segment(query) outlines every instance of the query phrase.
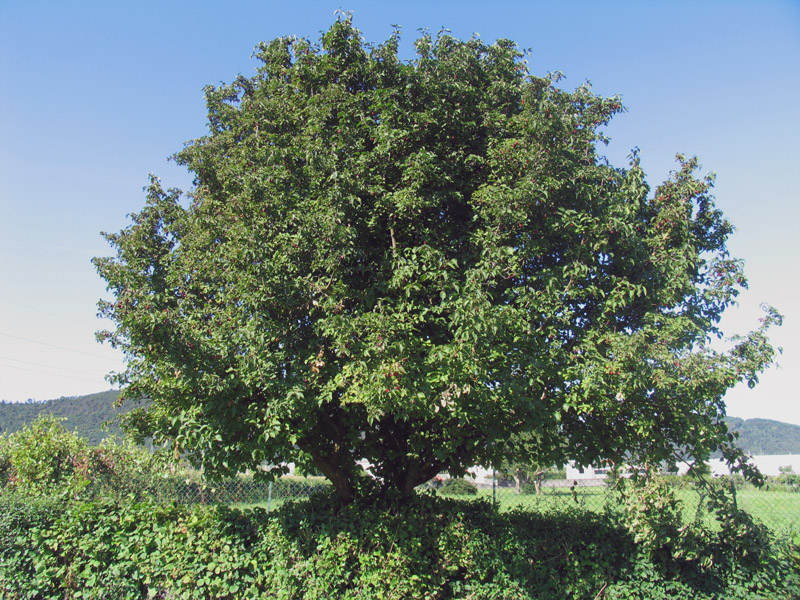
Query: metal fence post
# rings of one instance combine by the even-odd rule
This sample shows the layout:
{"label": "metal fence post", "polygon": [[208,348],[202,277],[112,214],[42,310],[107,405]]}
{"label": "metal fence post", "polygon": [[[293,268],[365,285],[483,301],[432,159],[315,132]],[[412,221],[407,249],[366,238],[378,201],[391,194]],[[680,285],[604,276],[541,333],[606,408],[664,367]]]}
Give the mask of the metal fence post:
{"label": "metal fence post", "polygon": [[268,501],[267,512],[271,512],[272,489],[273,482],[271,480],[268,485]]}

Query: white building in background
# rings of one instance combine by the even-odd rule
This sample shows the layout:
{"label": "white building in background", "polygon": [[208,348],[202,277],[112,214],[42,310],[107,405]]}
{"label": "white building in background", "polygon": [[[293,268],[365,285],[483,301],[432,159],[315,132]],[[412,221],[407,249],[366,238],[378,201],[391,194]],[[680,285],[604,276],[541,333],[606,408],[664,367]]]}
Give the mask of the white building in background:
{"label": "white building in background", "polygon": [[[755,464],[762,474],[766,476],[777,476],[781,474],[780,469],[788,467],[795,473],[800,473],[800,454],[787,454],[785,455],[755,455],[750,457],[750,461]],[[709,462],[712,475],[719,476],[726,476],[731,474],[726,463],[721,459],[715,459]],[[686,472],[685,468],[680,472]]]}
{"label": "white building in background", "polygon": [[[750,457],[750,461],[766,476],[777,476],[781,474],[781,468],[788,468],[795,473],[800,473],[800,454],[788,454],[784,455],[755,455]],[[566,480],[575,480],[604,479],[609,471],[607,467],[597,467],[593,466],[583,467],[571,463],[566,466]],[[713,459],[708,462],[712,476],[730,476],[730,470],[723,459]],[[678,474],[686,474],[688,470],[688,464],[678,464]]]}
{"label": "white building in background", "polygon": [[[792,473],[800,473],[800,454],[791,455],[757,455],[749,458],[765,476],[777,476],[781,474],[781,468],[789,467]],[[565,481],[605,479],[610,469],[609,467],[595,466],[582,467],[571,462],[565,466]],[[491,486],[493,481],[493,469],[476,466],[468,469],[464,477],[480,486]],[[727,464],[721,459],[715,459],[708,462],[712,476],[726,476],[730,474]],[[685,463],[678,465],[678,474],[685,475],[689,467]],[[367,461],[363,460],[358,463],[369,472],[370,465]],[[294,463],[288,463],[289,474],[294,475]],[[451,477],[445,473],[439,475],[445,479]],[[633,472],[628,468],[627,473]]]}
{"label": "white building in background", "polygon": [[591,466],[584,467],[571,462],[566,465],[565,470],[567,480],[580,480],[603,479],[607,476],[609,470],[607,467]]}
{"label": "white building in background", "polygon": [[[604,466],[593,466],[583,467],[570,461],[565,468],[566,475],[565,480],[588,480],[605,479],[611,469]],[[623,469],[623,475],[631,474],[634,471],[630,468]]]}

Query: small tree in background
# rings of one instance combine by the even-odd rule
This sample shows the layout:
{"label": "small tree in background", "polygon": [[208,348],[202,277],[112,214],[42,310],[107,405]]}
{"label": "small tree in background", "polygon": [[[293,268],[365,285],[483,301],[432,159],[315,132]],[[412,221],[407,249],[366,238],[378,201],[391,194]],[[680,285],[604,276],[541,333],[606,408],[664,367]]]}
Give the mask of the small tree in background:
{"label": "small tree in background", "polygon": [[515,456],[506,460],[500,465],[499,470],[503,477],[513,481],[517,493],[528,492],[532,486],[536,494],[541,493],[542,482],[547,472],[554,468],[554,464],[542,464],[537,461],[537,453],[536,448],[537,438],[534,434],[528,433],[526,434],[516,434],[511,441],[516,447]]}
{"label": "small tree in background", "polygon": [[669,180],[651,190],[635,154],[627,168],[610,166],[598,152],[603,126],[622,109],[619,99],[598,97],[585,85],[572,92],[557,88],[557,78],[531,76],[514,42],[421,35],[412,62],[398,60],[398,33],[372,48],[344,16],[315,44],[303,39],[280,38],[258,46],[259,72],[206,92],[209,134],[188,144],[176,157],[196,177],[186,207],[178,190],[164,190],[154,177],[147,191],[147,204],[126,229],[106,236],[117,256],[94,260],[114,297],[100,311],[116,323],[116,330],[99,334],[128,355],[127,370],[116,377],[128,399],[151,398],[151,407],[130,417],[145,433],[170,440],[212,476],[294,462],[326,474],[344,503],[363,491],[358,460],[368,460],[384,494],[408,497],[416,486],[444,470],[457,477],[468,467],[523,460],[536,464],[675,461],[676,448],[701,460],[728,441],[723,394],[743,379],[753,384],[775,356],[764,331],[781,318],[770,308],[757,331],[736,340],[730,352],[713,351],[708,339],[721,335],[717,322],[745,284],[740,261],[729,256],[725,243],[732,229],[710,196],[712,177],[697,178],[697,160],[683,157]]}
{"label": "small tree in background", "polygon": [[129,493],[140,493],[147,490],[153,478],[155,458],[147,450],[128,441],[119,443],[112,438],[105,439],[97,446],[90,446],[86,439],[66,429],[60,419],[48,414],[43,414],[15,433],[0,435],[0,492],[10,492],[33,496],[44,496],[54,494],[87,498],[99,495],[105,496],[122,497]]}
{"label": "small tree in background", "polygon": [[71,493],[78,493],[83,489],[88,481],[86,471],[89,447],[85,439],[65,429],[60,420],[50,414],[43,414],[17,432],[0,437],[0,470],[3,474],[3,484],[8,489],[31,495],[39,495],[61,490]]}

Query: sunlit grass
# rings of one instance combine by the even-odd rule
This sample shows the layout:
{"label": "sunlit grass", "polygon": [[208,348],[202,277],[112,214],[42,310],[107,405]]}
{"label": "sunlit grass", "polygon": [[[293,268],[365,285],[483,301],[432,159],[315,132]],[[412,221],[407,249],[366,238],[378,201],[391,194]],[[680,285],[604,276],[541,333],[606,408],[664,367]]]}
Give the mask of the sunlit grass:
{"label": "sunlit grass", "polygon": [[[494,491],[490,488],[480,488],[475,496],[457,496],[463,499],[480,499],[496,503],[501,513],[516,509],[536,512],[561,511],[576,508],[597,513],[620,510],[619,498],[609,488],[600,485],[596,486],[558,487],[543,487],[540,494],[517,493],[514,488],[497,487]],[[789,491],[768,490],[747,487],[736,491],[737,505],[779,535],[783,536],[792,531],[800,531],[800,494]],[[675,493],[682,506],[682,518],[684,523],[701,522],[709,528],[716,529],[720,525],[705,505],[699,507],[703,494],[694,488],[676,488]],[[254,502],[237,503],[232,506],[239,508],[258,508],[275,510],[288,501],[301,498],[306,495],[293,496],[285,492]],[[302,484],[304,480],[297,478],[297,485]]]}
{"label": "sunlit grass", "polygon": [[[617,499],[612,491],[602,486],[578,487],[573,490],[564,487],[554,488],[543,488],[540,494],[520,494],[510,488],[498,488],[494,495],[500,511],[507,511],[516,508],[540,512],[576,507],[598,513],[608,510],[614,510],[619,507]],[[755,488],[747,488],[736,492],[737,505],[780,536],[792,531],[800,530],[800,494],[787,491],[760,490]],[[704,506],[697,512],[702,494],[695,489],[677,489],[675,492],[682,505],[684,522],[692,522],[698,518],[707,526],[715,528],[719,525]],[[483,488],[478,491],[477,498],[493,499],[492,489]]]}

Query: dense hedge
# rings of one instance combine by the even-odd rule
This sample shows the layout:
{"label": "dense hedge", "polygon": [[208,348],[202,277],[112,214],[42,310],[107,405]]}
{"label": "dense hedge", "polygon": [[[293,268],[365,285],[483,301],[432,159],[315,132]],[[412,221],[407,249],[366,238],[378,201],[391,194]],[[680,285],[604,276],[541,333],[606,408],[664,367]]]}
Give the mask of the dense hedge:
{"label": "dense hedge", "polygon": [[127,503],[99,499],[60,506],[53,500],[32,501],[8,495],[0,498],[0,594],[7,599],[223,598],[328,599],[450,599],[493,600],[594,598],[605,588],[605,599],[640,598],[690,598],[743,599],[799,597],[800,584],[789,559],[778,546],[756,563],[739,564],[719,539],[700,540],[714,559],[705,565],[688,559],[657,559],[639,551],[640,545],[610,518],[576,510],[544,514],[521,512],[498,513],[485,503],[424,496],[400,511],[375,505],[357,504],[342,508],[326,497],[287,503],[269,514],[263,510],[241,511],[219,506],[212,507]]}

